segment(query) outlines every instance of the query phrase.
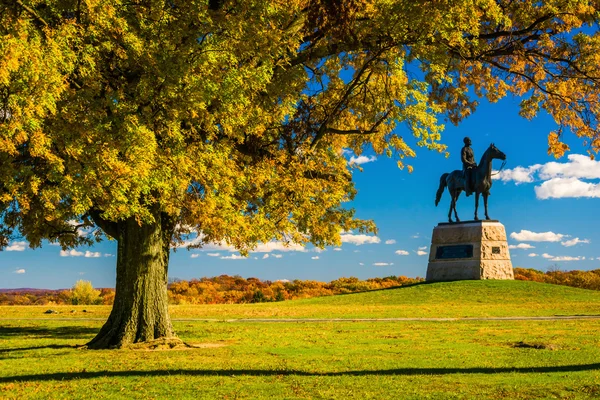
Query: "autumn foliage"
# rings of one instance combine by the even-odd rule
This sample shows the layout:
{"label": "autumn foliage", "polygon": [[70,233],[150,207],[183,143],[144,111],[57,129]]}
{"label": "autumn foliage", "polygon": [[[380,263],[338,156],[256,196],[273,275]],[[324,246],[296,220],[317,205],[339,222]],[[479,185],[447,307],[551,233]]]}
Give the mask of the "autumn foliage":
{"label": "autumn foliage", "polygon": [[600,290],[600,269],[588,271],[575,270],[569,271],[561,271],[555,268],[551,268],[546,272],[533,269],[515,268],[514,273],[516,280],[532,281],[546,283],[569,286],[578,288],[596,290]]}
{"label": "autumn foliage", "polygon": [[81,305],[96,305],[101,304],[108,305],[113,304],[115,293],[114,289],[104,288],[100,290],[93,289],[92,282],[80,280],[75,283],[71,289],[50,290],[44,289],[26,289],[4,290],[0,293],[0,305],[60,305],[64,304]]}
{"label": "autumn foliage", "polygon": [[[245,278],[238,276],[221,275],[217,277],[196,279],[189,281],[178,280],[170,284],[168,291],[169,300],[171,304],[237,304],[279,301],[351,293],[395,287],[421,282],[423,278],[408,278],[404,276],[393,276],[363,280],[353,277],[347,278],[343,277],[328,283],[310,280],[276,281],[262,280],[255,278]],[[38,305],[73,304],[73,290],[35,290],[11,291],[0,294],[0,305]],[[112,304],[115,294],[113,289],[104,288],[100,290],[99,303],[108,305]]]}
{"label": "autumn foliage", "polygon": [[262,281],[256,278],[245,279],[239,276],[233,276],[222,275],[217,277],[196,280],[175,282],[169,285],[169,298],[171,303],[180,304],[220,304],[270,302],[350,293],[394,287],[420,282],[422,278],[408,278],[404,276],[393,276],[363,280],[353,277],[347,278],[343,277],[328,283],[310,280],[276,281]]}
{"label": "autumn foliage", "polygon": [[[403,276],[392,276],[362,280],[355,277],[343,277],[327,283],[312,280],[273,281],[236,276],[221,275],[216,277],[195,279],[189,281],[179,280],[170,283],[168,289],[169,303],[174,304],[238,304],[280,301],[352,293],[403,286],[423,282],[422,278],[410,278]],[[515,280],[539,282],[600,291],[600,269],[585,271],[578,270],[562,271],[552,268],[546,272],[518,267],[514,269]],[[48,305],[73,304],[73,290],[46,290],[26,289],[0,292],[0,305]],[[114,289],[103,288],[99,290],[99,300],[94,304],[112,305],[115,295]]]}

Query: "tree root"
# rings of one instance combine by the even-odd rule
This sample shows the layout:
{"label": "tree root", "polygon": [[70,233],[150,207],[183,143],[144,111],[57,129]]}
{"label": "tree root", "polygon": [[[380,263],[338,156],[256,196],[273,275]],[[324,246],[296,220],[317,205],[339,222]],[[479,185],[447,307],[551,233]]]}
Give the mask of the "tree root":
{"label": "tree root", "polygon": [[161,338],[144,342],[140,342],[128,345],[123,348],[135,350],[175,350],[191,348],[191,346],[184,342],[180,339],[176,337],[169,338]]}
{"label": "tree root", "polygon": [[[108,349],[119,349],[142,350],[152,351],[155,350],[178,350],[195,348],[195,346],[186,343],[176,337],[172,337],[168,338],[161,338],[148,341],[109,347]],[[77,347],[80,349],[85,349],[90,350],[103,349],[93,346],[83,345]]]}

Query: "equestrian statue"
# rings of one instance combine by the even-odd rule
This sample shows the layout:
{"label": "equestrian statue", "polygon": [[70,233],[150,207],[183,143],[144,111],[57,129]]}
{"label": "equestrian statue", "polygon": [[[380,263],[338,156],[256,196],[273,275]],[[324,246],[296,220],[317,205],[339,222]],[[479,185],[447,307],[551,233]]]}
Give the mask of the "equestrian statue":
{"label": "equestrian statue", "polygon": [[452,223],[452,211],[453,209],[456,222],[460,222],[456,209],[456,201],[464,189],[468,197],[475,192],[475,206],[474,219],[479,220],[478,215],[479,195],[483,196],[486,220],[489,220],[488,209],[488,198],[492,184],[492,159],[499,159],[504,161],[502,165],[501,169],[505,166],[506,155],[501,151],[492,143],[484,153],[478,166],[474,161],[474,154],[471,145],[471,139],[468,137],[464,137],[464,146],[461,151],[461,159],[463,163],[463,170],[455,170],[450,173],[444,173],[440,179],[440,184],[436,194],[435,204],[437,207],[446,186],[451,196],[451,201],[448,216],[449,223]]}

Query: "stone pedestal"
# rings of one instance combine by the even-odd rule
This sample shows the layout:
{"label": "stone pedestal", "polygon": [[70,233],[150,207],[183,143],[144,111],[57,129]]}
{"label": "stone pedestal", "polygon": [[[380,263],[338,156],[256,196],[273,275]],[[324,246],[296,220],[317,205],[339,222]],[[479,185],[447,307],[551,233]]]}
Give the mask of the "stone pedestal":
{"label": "stone pedestal", "polygon": [[505,229],[503,225],[495,219],[488,221],[471,221],[456,223],[440,223],[433,230],[426,281],[478,280],[483,279],[514,279],[514,275],[507,242]]}

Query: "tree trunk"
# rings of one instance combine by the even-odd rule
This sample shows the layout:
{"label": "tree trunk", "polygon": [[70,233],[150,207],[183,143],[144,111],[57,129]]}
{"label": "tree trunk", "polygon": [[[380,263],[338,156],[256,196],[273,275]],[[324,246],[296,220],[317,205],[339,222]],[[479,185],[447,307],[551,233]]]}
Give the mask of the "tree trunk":
{"label": "tree trunk", "polygon": [[168,311],[167,276],[172,226],[166,217],[157,212],[155,223],[141,225],[133,218],[116,223],[101,220],[98,214],[92,216],[98,225],[118,241],[117,260],[116,292],[113,306],[110,316],[96,337],[87,344],[88,348],[95,349],[118,348],[127,347],[135,343],[159,340],[177,342]]}

